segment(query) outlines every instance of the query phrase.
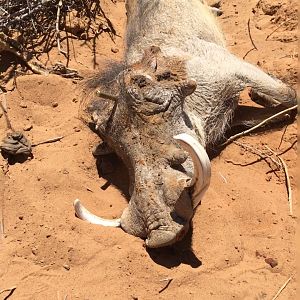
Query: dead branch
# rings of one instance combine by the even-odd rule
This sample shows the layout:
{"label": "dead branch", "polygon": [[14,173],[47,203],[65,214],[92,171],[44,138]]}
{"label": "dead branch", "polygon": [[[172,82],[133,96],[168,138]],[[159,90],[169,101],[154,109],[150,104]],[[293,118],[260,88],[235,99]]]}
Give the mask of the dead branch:
{"label": "dead branch", "polygon": [[[0,108],[2,109],[6,122],[8,131],[9,130],[14,131],[14,130],[8,117],[7,113],[6,100],[5,100],[4,105],[1,100],[0,102]],[[5,96],[3,93],[2,96],[3,94],[5,98]]]}
{"label": "dead branch", "polygon": [[227,141],[220,145],[223,146],[230,144],[233,141],[242,136],[246,135],[251,132],[264,125],[270,121],[271,120],[275,118],[288,112],[297,108],[297,105],[295,105],[282,111],[278,113],[277,113],[270,117],[264,120],[258,124],[244,131],[230,137]]}
{"label": "dead branch", "polygon": [[60,33],[59,26],[60,14],[61,8],[63,3],[62,0],[59,0],[57,7],[57,11],[56,24],[56,35],[57,45],[59,53],[61,53],[65,55],[67,58],[67,52],[66,52],[63,50],[62,50],[60,42]]}
{"label": "dead branch", "polygon": [[32,147],[36,147],[36,146],[49,143],[53,143],[59,141],[64,138],[64,136],[61,136],[53,138],[43,141],[42,141],[35,143],[32,144]]}
{"label": "dead branch", "polygon": [[279,159],[281,163],[285,174],[285,178],[287,190],[288,196],[289,210],[291,217],[293,214],[292,195],[292,191],[290,179],[287,165],[283,159],[274,151],[266,145],[265,146],[266,148]]}
{"label": "dead branch", "polygon": [[0,289],[0,294],[4,293],[5,292],[9,292],[9,294],[3,299],[7,299],[13,294],[14,290],[18,287],[14,286],[13,287],[1,290]]}
{"label": "dead branch", "polygon": [[117,99],[117,96],[106,93],[99,90],[97,90],[96,93],[97,96],[105,99],[110,100],[117,101],[118,97]]}
{"label": "dead branch", "polygon": [[173,278],[166,278],[168,279],[164,279],[160,281],[167,281],[167,283],[162,289],[157,292],[160,293],[161,293],[168,288],[170,284],[173,280]]}
{"label": "dead branch", "polygon": [[[2,32],[0,32],[0,52],[2,51],[6,51],[11,53],[21,60],[23,62],[24,62],[27,67],[34,73],[43,75],[47,75],[48,72],[44,70],[42,66],[39,66],[29,62],[25,56],[21,53],[20,54],[19,49],[16,49],[9,44],[9,37],[8,37]],[[46,69],[45,66],[44,69]]]}
{"label": "dead branch", "polygon": [[281,169],[281,165],[273,158],[269,155],[266,154],[259,150],[254,148],[249,145],[244,144],[236,141],[232,142],[237,145],[254,154],[259,156],[260,158],[264,160],[269,159],[276,165],[278,171],[279,170]]}
{"label": "dead branch", "polygon": [[267,41],[270,36],[272,35],[280,28],[286,23],[293,19],[294,18],[288,18],[288,19],[282,22],[268,35],[267,36],[265,40]]}
{"label": "dead branch", "polygon": [[280,156],[286,153],[290,150],[295,146],[296,143],[297,145],[297,138],[293,143],[292,142],[290,146],[289,146],[284,150],[277,154]]}
{"label": "dead branch", "polygon": [[243,57],[244,60],[248,54],[252,51],[254,50],[258,50],[258,49],[254,42],[251,34],[250,25],[250,18],[249,18],[247,23],[248,33],[251,43],[253,47],[254,48],[252,48],[249,50],[247,52]]}
{"label": "dead branch", "polygon": [[7,28],[31,16],[39,11],[40,11],[45,8],[43,7],[45,6],[51,2],[53,2],[53,0],[42,0],[44,1],[39,1],[38,4],[30,9],[29,7],[25,7],[14,13],[9,14],[7,11],[7,14],[8,16],[0,21],[0,29],[3,28]]}
{"label": "dead branch", "polygon": [[4,219],[3,212],[3,208],[1,205],[0,216],[0,238],[3,238],[4,234]]}
{"label": "dead branch", "polygon": [[291,280],[292,279],[292,275],[281,287],[276,294],[272,299],[272,300],[276,300],[281,293],[285,288]]}
{"label": "dead branch", "polygon": [[283,133],[281,137],[280,142],[277,148],[280,149],[281,146],[284,138],[284,136],[287,130],[288,126],[288,124],[287,124],[284,129]]}

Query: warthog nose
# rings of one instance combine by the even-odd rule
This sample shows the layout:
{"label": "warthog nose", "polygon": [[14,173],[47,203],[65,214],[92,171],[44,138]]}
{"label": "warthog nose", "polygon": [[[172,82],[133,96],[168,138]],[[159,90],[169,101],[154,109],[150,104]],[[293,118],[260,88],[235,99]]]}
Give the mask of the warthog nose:
{"label": "warthog nose", "polygon": [[176,226],[176,228],[170,228],[163,229],[165,228],[159,228],[155,230],[152,230],[149,235],[145,242],[147,247],[152,248],[158,248],[168,246],[175,243],[180,240],[185,236],[189,229],[189,223],[188,223],[183,226]]}

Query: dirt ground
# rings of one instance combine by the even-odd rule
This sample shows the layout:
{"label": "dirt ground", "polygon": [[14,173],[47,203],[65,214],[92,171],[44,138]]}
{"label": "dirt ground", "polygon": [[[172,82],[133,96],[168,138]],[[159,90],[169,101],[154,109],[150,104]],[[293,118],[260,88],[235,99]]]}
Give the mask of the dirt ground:
{"label": "dirt ground", "polygon": [[[296,218],[290,216],[284,171],[271,172],[270,166],[264,161],[255,162],[259,157],[235,144],[228,145],[212,162],[212,183],[193,219],[192,248],[186,247],[185,241],[171,248],[149,251],[143,247],[143,240],[124,233],[121,229],[103,228],[83,222],[74,216],[73,199],[80,198],[90,210],[104,217],[119,217],[127,202],[123,192],[99,176],[92,149],[100,140],[79,118],[81,101],[80,86],[76,81],[58,76],[25,75],[17,77],[15,89],[5,95],[10,119],[16,129],[27,129],[26,134],[31,141],[36,142],[58,136],[65,136],[61,141],[34,147],[34,158],[25,162],[8,165],[4,158],[0,157],[0,192],[4,231],[0,244],[0,290],[16,286],[15,290],[9,299],[189,299],[271,299],[285,282],[295,274],[295,234]],[[250,18],[250,32],[257,49],[250,52],[245,59],[282,79],[293,86],[296,82],[297,46],[297,0],[228,0],[221,1],[223,13],[218,19],[224,31],[229,49],[242,58],[253,46],[249,37],[247,23]],[[96,42],[94,56],[92,44],[72,39],[70,66],[85,76],[92,72],[99,72],[111,60],[121,60],[123,52],[125,13],[124,2],[100,1],[104,11],[116,29],[118,35],[113,42],[107,33],[101,34]],[[295,186],[297,129],[295,124],[241,138],[240,142],[262,150],[266,144],[279,154],[289,148],[281,157],[287,162],[293,190]],[[293,277],[278,299],[295,299],[296,283]],[[53,48],[48,59],[48,65],[57,61],[65,62],[65,58]],[[120,186],[125,185],[126,172],[115,162],[116,171],[120,179]],[[0,119],[0,136],[5,136],[6,126],[3,115]],[[0,299],[5,299],[9,292],[2,292]],[[253,104],[243,95],[243,103]]]}

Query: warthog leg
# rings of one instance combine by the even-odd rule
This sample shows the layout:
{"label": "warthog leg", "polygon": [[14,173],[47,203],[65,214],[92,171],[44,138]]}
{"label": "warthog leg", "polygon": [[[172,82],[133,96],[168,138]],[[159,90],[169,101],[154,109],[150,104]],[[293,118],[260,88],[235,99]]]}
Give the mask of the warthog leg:
{"label": "warthog leg", "polygon": [[236,77],[242,81],[247,87],[251,87],[250,97],[256,102],[260,103],[264,106],[275,106],[281,104],[286,107],[290,107],[297,104],[297,95],[296,91],[279,80],[267,74],[258,68],[248,63],[243,61],[242,63],[236,64]]}

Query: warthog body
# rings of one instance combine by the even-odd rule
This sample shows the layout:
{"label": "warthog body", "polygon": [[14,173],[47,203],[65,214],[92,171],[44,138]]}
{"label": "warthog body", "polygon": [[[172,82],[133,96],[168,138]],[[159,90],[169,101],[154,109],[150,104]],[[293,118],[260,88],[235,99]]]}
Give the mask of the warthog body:
{"label": "warthog body", "polygon": [[[121,226],[126,232],[146,239],[146,244],[150,247],[159,247],[171,244],[182,238],[187,231],[195,209],[209,184],[210,172],[209,160],[203,147],[216,143],[230,124],[234,111],[237,106],[240,92],[247,86],[253,87],[252,96],[270,106],[280,103],[288,107],[295,103],[296,97],[294,90],[255,67],[230,54],[226,48],[224,38],[209,8],[201,0],[128,0],[126,4],[128,18],[125,59],[125,69],[105,76],[110,80],[101,80],[101,88],[117,97],[105,97],[92,105],[91,112],[95,128],[106,144],[120,156],[128,167],[131,181],[130,193],[131,199],[120,220],[110,221],[99,218],[85,210],[77,199],[75,203],[76,214],[81,218],[91,222],[109,226]],[[188,151],[189,156],[179,146]]]}
{"label": "warthog body", "polygon": [[280,103],[288,107],[296,104],[296,94],[294,90],[278,80],[268,75],[257,67],[250,64],[233,55],[226,49],[224,37],[210,9],[202,0],[171,0],[128,0],[126,4],[127,14],[127,30],[125,59],[127,65],[134,63],[142,57],[144,48],[154,45],[159,46],[166,57],[174,56],[186,61],[186,69],[188,77],[197,80],[197,90],[185,100],[185,110],[192,122],[202,144],[207,146],[215,144],[224,134],[230,124],[239,99],[239,94],[247,87],[251,87],[253,100],[258,98],[266,105],[275,105]]}

